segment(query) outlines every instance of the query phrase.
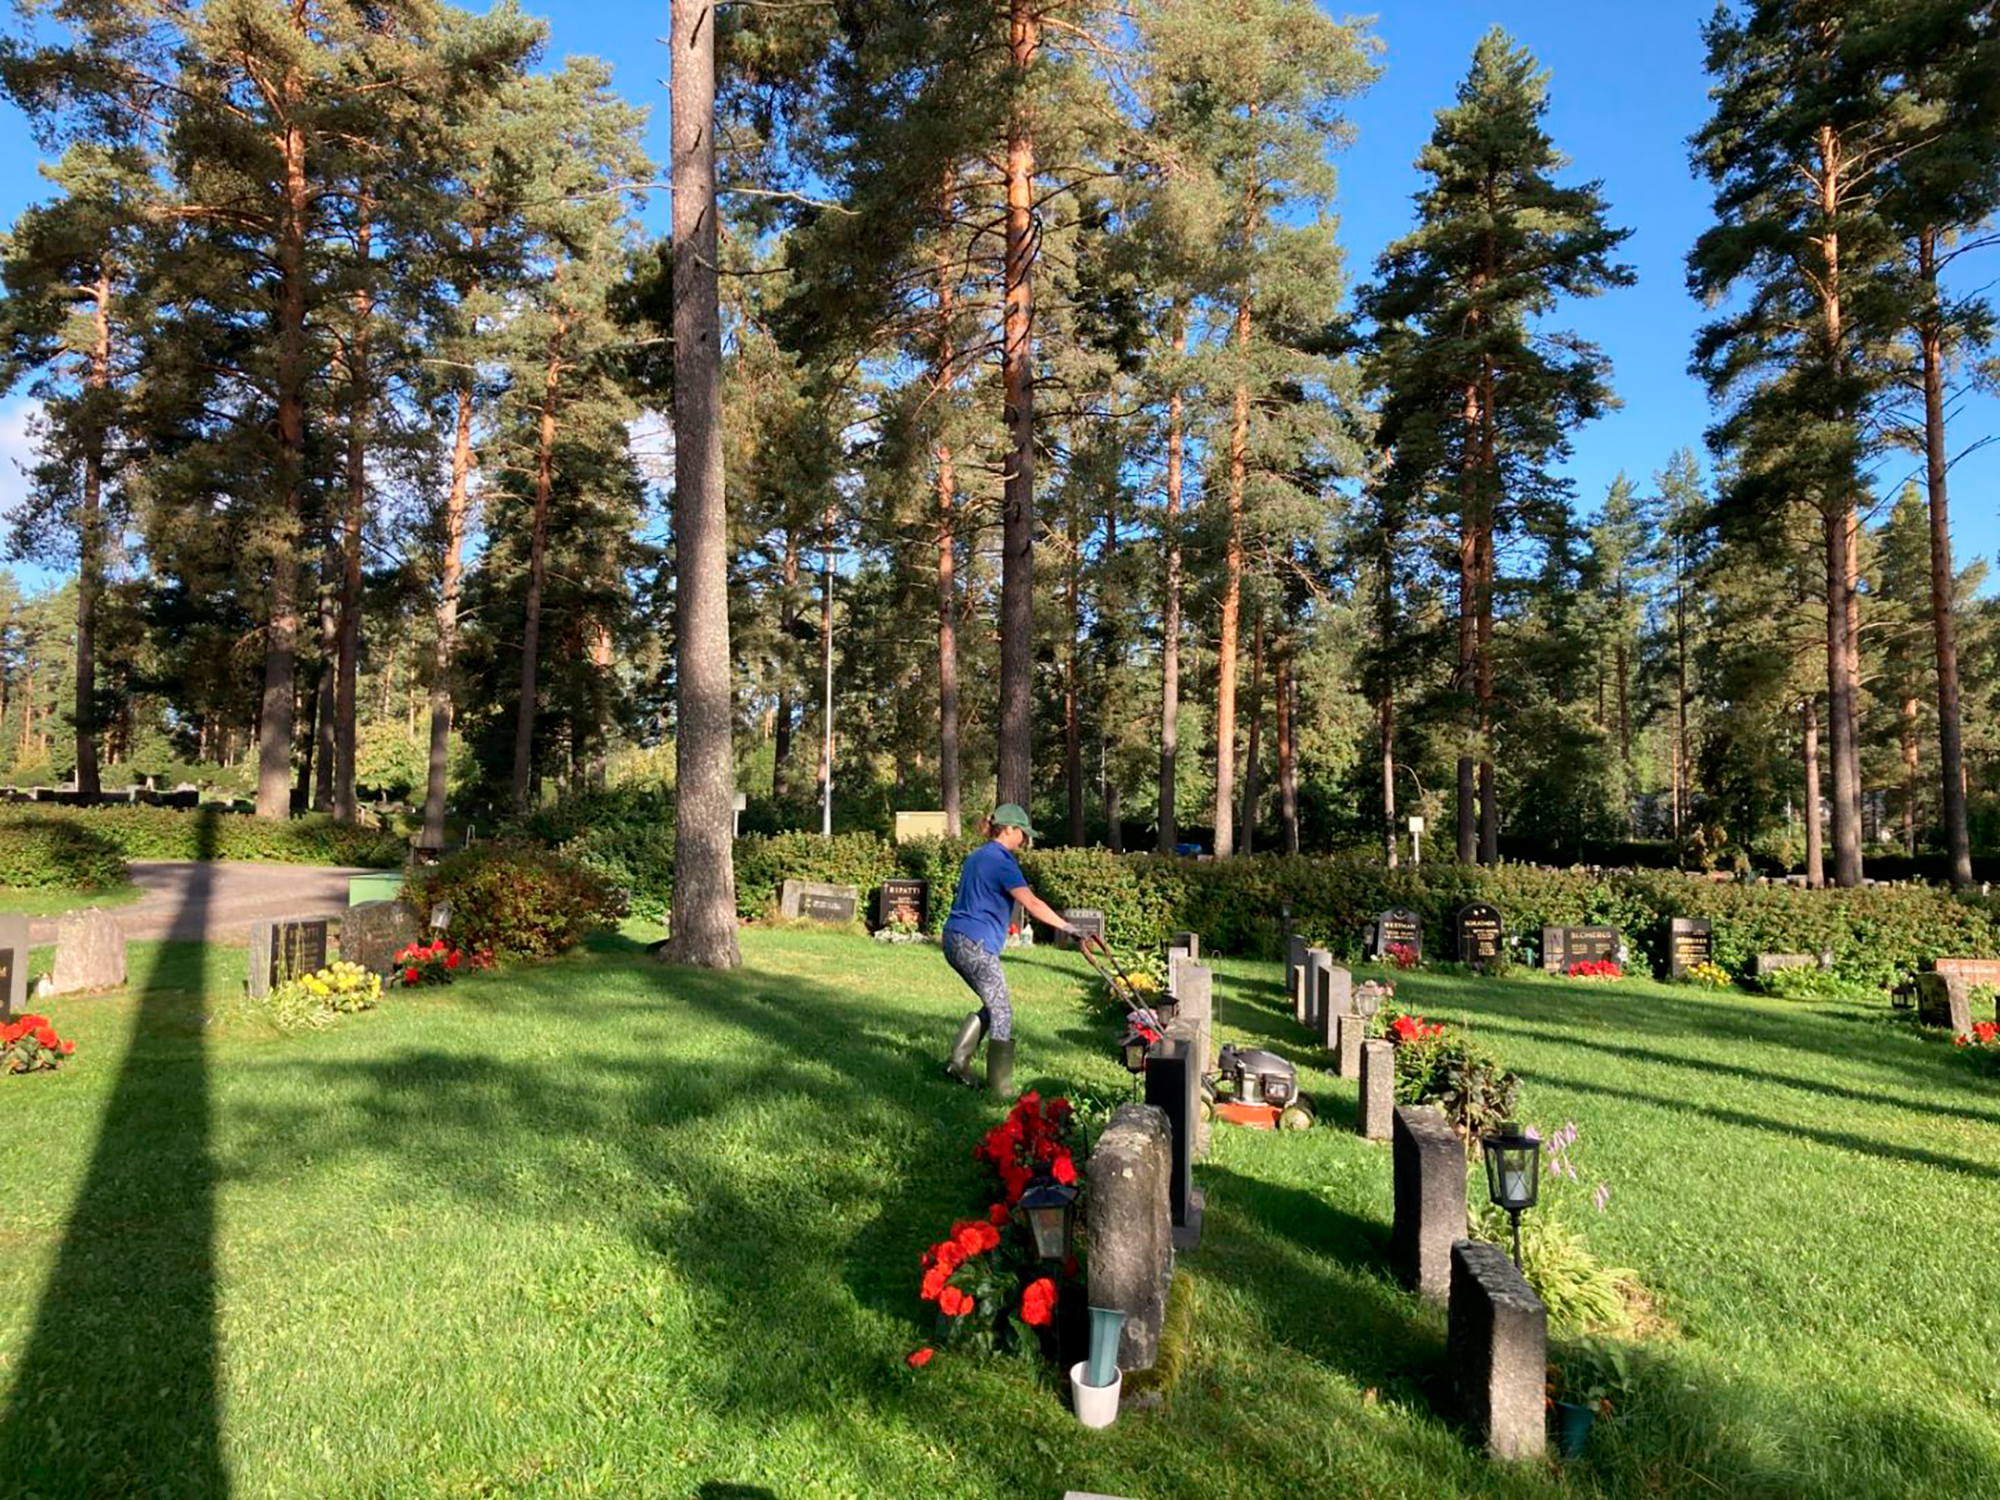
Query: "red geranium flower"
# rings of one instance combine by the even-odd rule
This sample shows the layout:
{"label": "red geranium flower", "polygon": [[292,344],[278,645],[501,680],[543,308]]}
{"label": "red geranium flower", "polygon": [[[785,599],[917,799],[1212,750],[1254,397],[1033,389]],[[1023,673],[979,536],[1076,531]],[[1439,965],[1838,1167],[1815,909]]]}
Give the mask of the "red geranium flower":
{"label": "red geranium flower", "polygon": [[56,1046],[58,1039],[57,1034],[45,1024],[36,1031],[35,1038],[40,1045],[47,1048],[52,1048]]}
{"label": "red geranium flower", "polygon": [[997,1226],[1005,1223],[1009,1217],[1008,1205],[997,1202],[989,1206],[988,1215],[989,1224]]}
{"label": "red geranium flower", "polygon": [[915,1351],[907,1356],[907,1363],[913,1369],[920,1369],[929,1363],[934,1356],[935,1351],[932,1347],[926,1346]]}
{"label": "red geranium flower", "polygon": [[403,977],[406,985],[413,986],[418,985],[420,978],[420,971],[413,966],[405,969]]}
{"label": "red geranium flower", "polygon": [[1076,1184],[1077,1176],[1072,1155],[1067,1151],[1062,1151],[1053,1161],[1051,1173],[1057,1183],[1067,1186]]}
{"label": "red geranium flower", "polygon": [[61,1046],[62,1055],[67,1056],[72,1055],[75,1049],[75,1045],[73,1041],[64,1041]]}
{"label": "red geranium flower", "polygon": [[1047,1276],[1030,1283],[1023,1293],[1021,1316],[1028,1325],[1038,1327],[1047,1326],[1051,1321],[1057,1298],[1057,1292],[1053,1280]]}
{"label": "red geranium flower", "polygon": [[946,1286],[943,1291],[939,1300],[940,1309],[946,1316],[957,1317],[971,1311],[974,1305],[974,1299],[955,1286]]}
{"label": "red geranium flower", "polygon": [[953,1238],[959,1249],[967,1256],[979,1254],[985,1248],[983,1230],[991,1226],[969,1222],[954,1229]]}
{"label": "red geranium flower", "polygon": [[940,1243],[937,1249],[937,1264],[948,1275],[962,1265],[965,1259],[965,1252],[956,1240],[949,1239]]}
{"label": "red geranium flower", "polygon": [[949,1274],[944,1268],[934,1266],[923,1278],[920,1288],[920,1296],[922,1300],[933,1301],[938,1299],[945,1286]]}
{"label": "red geranium flower", "polygon": [[454,970],[460,967],[462,956],[458,950],[452,950],[446,958],[446,968]]}

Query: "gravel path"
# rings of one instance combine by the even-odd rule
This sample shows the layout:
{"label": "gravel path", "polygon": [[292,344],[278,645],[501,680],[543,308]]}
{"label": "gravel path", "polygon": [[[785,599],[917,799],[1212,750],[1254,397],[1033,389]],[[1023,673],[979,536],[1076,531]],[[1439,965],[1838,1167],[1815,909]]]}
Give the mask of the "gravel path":
{"label": "gravel path", "polygon": [[[363,869],[238,861],[190,862],[186,861],[130,861],[131,880],[144,892],[137,901],[111,910],[128,940],[183,939],[247,945],[249,924],[260,918],[337,916],[346,909],[349,877],[380,872]],[[57,917],[36,918],[31,925],[31,943],[55,942]]]}

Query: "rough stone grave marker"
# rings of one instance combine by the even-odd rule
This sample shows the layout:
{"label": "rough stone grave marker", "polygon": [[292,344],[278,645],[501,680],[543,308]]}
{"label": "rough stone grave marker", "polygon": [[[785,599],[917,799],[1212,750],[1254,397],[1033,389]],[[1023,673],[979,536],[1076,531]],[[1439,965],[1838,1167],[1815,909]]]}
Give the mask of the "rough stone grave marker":
{"label": "rough stone grave marker", "polygon": [[1400,1106],[1393,1110],[1392,1143],[1393,1205],[1391,1262],[1403,1285],[1427,1298],[1443,1302],[1450,1293],[1452,1245],[1467,1233],[1467,1176],[1464,1144],[1439,1109],[1431,1106]]}
{"label": "rough stone grave marker", "polygon": [[1357,1132],[1368,1140],[1385,1140],[1391,1138],[1395,1080],[1394,1044],[1384,1039],[1368,1039],[1361,1043],[1360,1092]]}
{"label": "rough stone grave marker", "polygon": [[1357,1014],[1336,1016],[1336,1041],[1334,1049],[1334,1074],[1340,1077],[1359,1077],[1361,1063],[1361,1049],[1368,1025],[1367,1020]]}
{"label": "rough stone grave marker", "polygon": [[273,987],[287,980],[323,968],[327,964],[330,926],[326,919],[285,919],[256,921],[251,927],[248,978],[250,994],[257,999],[267,995]]}
{"label": "rough stone grave marker", "polygon": [[801,919],[839,925],[852,924],[859,908],[859,893],[856,887],[787,879],[781,886],[780,915],[790,919]]}
{"label": "rough stone grave marker", "polygon": [[1678,980],[1686,977],[1695,967],[1713,962],[1713,925],[1708,919],[1675,917],[1667,923],[1666,941],[1669,978]]}
{"label": "rough stone grave marker", "polygon": [[1456,1393],[1472,1426],[1481,1434],[1490,1457],[1507,1460],[1540,1458],[1546,1444],[1547,1310],[1501,1248],[1485,1243],[1462,1239],[1452,1246],[1447,1337],[1447,1364]]}
{"label": "rough stone grave marker", "polygon": [[929,911],[929,882],[923,879],[891,878],[883,881],[877,892],[876,915],[878,927],[906,926],[921,930],[927,925]]}
{"label": "rough stone grave marker", "polygon": [[373,973],[384,973],[390,968],[397,954],[416,941],[419,935],[415,914],[399,900],[379,900],[360,903],[348,908],[343,918],[339,938],[340,954],[343,960],[358,964]]}
{"label": "rough stone grave marker", "polygon": [[26,1012],[27,982],[30,943],[29,920],[24,914],[0,914],[0,1018],[10,1019]]}
{"label": "rough stone grave marker", "polygon": [[1483,970],[1498,962],[1502,957],[1505,935],[1504,925],[1497,909],[1485,902],[1471,902],[1460,908],[1456,915],[1457,957],[1460,963]]}
{"label": "rough stone grave marker", "polygon": [[1368,932],[1367,956],[1377,961],[1386,961],[1393,946],[1408,946],[1421,962],[1423,947],[1422,921],[1416,912],[1406,909],[1390,909],[1380,913]]}
{"label": "rough stone grave marker", "polygon": [[1160,1335],[1173,1271],[1174,1253],[1169,1182],[1172,1171],[1172,1130],[1165,1113],[1155,1106],[1127,1103],[1118,1107],[1090,1155],[1087,1174],[1090,1187],[1085,1208],[1089,1238],[1088,1296],[1090,1305],[1121,1310],[1127,1315],[1119,1343],[1118,1366],[1123,1371],[1148,1369],[1157,1361]]}
{"label": "rough stone grave marker", "polygon": [[65,914],[59,919],[55,959],[51,975],[51,994],[68,994],[122,987],[127,981],[126,939],[114,916],[92,907],[84,911]]}
{"label": "rough stone grave marker", "polygon": [[1955,1036],[1969,1033],[1971,1028],[1970,984],[1955,974],[1921,973],[1915,977],[1917,1019],[1922,1025],[1948,1027]]}

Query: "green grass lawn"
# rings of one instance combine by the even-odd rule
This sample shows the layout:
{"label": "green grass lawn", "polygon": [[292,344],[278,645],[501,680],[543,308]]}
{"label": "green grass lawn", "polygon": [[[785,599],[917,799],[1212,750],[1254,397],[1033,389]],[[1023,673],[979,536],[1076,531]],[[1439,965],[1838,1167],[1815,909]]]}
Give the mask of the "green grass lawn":
{"label": "green grass lawn", "polygon": [[0,912],[25,914],[34,917],[55,915],[92,906],[107,908],[122,906],[137,900],[141,894],[139,887],[129,884],[105,889],[78,889],[63,887],[42,887],[20,888],[0,886]]}
{"label": "green grass lawn", "polygon": [[[1215,1129],[1205,1244],[1181,1263],[1193,1301],[1191,1358],[1166,1405],[1096,1434],[1076,1425],[1052,1375],[1027,1363],[946,1356],[914,1375],[902,1363],[926,1332],[915,1295],[920,1249],[982,1200],[969,1147],[999,1106],[940,1080],[935,1061],[967,999],[935,951],[793,931],[745,933],[746,969],[723,977],[658,968],[630,934],[551,965],[390,996],[381,1010],[300,1039],[272,1039],[227,1018],[242,951],[134,944],[134,993],[51,1006],[79,1053],[62,1074],[0,1080],[0,1134],[11,1146],[0,1236],[14,1291],[0,1303],[0,1489],[9,1494],[1058,1496],[1066,1487],[1139,1497],[1646,1495],[1968,1497],[2000,1492],[2000,1318],[1991,1268],[2000,1233],[2000,1083],[1961,1052],[1900,1030],[1881,1009],[1710,996],[1648,984],[1406,976],[1400,998],[1440,1019],[1466,1018],[1526,1079],[1529,1120],[1580,1125],[1584,1184],[1610,1183],[1610,1209],[1580,1219],[1603,1258],[1638,1270],[1671,1325],[1628,1408],[1574,1465],[1498,1470],[1475,1455],[1442,1399],[1443,1320],[1388,1280],[1389,1153],[1352,1136],[1353,1084],[1319,1072],[1266,964],[1220,965],[1219,1034],[1273,1045],[1308,1066],[1323,1125],[1300,1136]],[[1130,1092],[1078,960],[1041,951],[1010,958],[1021,1036],[1017,1083],[1105,1099]]]}

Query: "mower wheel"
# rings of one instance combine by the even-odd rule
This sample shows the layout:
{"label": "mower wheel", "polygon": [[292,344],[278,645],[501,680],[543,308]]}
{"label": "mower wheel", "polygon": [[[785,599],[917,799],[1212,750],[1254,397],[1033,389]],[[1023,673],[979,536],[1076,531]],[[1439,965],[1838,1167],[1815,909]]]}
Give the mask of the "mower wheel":
{"label": "mower wheel", "polygon": [[1316,1120],[1311,1105],[1303,1099],[1298,1099],[1287,1105],[1279,1115],[1278,1126],[1281,1130],[1304,1130],[1310,1128]]}
{"label": "mower wheel", "polygon": [[1204,1124],[1212,1122],[1215,1112],[1215,1100],[1205,1091],[1199,1099],[1198,1111],[1199,1119]]}

